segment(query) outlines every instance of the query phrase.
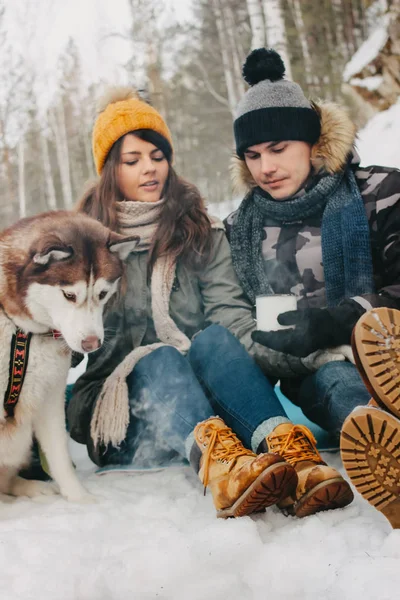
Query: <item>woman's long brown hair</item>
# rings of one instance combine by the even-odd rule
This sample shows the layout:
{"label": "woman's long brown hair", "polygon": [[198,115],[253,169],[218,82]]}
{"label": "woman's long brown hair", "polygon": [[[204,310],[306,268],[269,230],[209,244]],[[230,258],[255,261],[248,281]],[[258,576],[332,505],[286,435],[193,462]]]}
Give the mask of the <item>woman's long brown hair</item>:
{"label": "woman's long brown hair", "polygon": [[[171,164],[172,148],[164,137],[152,130],[139,130],[130,133],[144,140],[151,143],[162,151],[169,163],[169,173],[163,195],[166,199],[160,214],[159,224],[149,252],[149,267],[150,273],[159,255],[172,254],[192,268],[198,268],[203,266],[209,258],[212,244],[212,235],[211,224],[202,198],[197,188],[177,175]],[[113,146],[109,153],[99,180],[89,188],[77,204],[76,210],[83,212],[95,218],[114,231],[118,231],[116,203],[123,200],[118,184],[117,176],[123,136]]]}

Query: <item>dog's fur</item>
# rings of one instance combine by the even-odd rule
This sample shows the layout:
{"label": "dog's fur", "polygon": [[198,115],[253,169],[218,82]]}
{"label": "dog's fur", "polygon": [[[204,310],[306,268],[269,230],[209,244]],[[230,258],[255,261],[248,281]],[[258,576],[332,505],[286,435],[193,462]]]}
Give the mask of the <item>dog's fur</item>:
{"label": "dog's fur", "polygon": [[[80,501],[91,498],[77,478],[68,455],[64,410],[65,388],[72,350],[95,349],[103,342],[104,334],[102,314],[105,305],[116,292],[123,273],[122,261],[137,244],[137,237],[124,238],[85,215],[64,211],[55,211],[20,221],[0,234],[0,398],[4,398],[9,378],[10,350],[12,336],[17,327],[32,333],[28,365],[19,401],[13,418],[6,417],[4,406],[0,406],[0,494],[32,496],[58,492],[55,484],[23,479],[16,474],[29,460],[33,435],[37,439],[46,456],[51,473],[62,495],[69,500]],[[63,337],[55,339],[51,330],[58,330]]]}

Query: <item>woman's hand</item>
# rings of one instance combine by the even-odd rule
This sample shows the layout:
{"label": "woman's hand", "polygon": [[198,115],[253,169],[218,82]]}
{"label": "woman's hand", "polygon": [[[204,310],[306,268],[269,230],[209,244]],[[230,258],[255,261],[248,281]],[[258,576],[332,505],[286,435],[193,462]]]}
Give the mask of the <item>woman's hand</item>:
{"label": "woman's hand", "polygon": [[315,308],[285,312],[278,316],[278,321],[281,325],[292,326],[292,328],[283,330],[266,332],[260,331],[254,331],[251,336],[254,341],[277,351],[299,357],[306,357],[318,350],[334,347],[350,343],[352,330],[358,319],[366,310],[353,300],[346,300],[339,306],[325,309]]}

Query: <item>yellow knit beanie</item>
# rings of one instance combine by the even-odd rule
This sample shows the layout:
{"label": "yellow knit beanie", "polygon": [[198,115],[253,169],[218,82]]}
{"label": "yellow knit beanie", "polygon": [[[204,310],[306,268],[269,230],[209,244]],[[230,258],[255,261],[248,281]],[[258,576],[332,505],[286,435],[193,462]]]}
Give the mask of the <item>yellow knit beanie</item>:
{"label": "yellow knit beanie", "polygon": [[165,137],[172,146],[172,139],[171,134],[165,122],[159,113],[150,105],[139,97],[136,91],[129,88],[120,87],[110,89],[108,93],[101,99],[98,108],[98,116],[95,122],[92,138],[93,155],[97,173],[101,174],[107,156],[115,142],[127,133],[141,129],[150,129]]}

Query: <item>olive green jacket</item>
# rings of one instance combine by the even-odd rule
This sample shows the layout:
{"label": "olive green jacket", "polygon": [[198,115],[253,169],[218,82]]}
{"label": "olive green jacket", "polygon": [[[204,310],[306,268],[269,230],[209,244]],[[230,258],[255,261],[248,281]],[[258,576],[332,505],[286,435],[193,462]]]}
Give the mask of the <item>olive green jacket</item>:
{"label": "olive green jacket", "polygon": [[[190,338],[213,322],[219,324],[230,330],[242,343],[268,376],[291,378],[309,374],[310,370],[297,358],[276,352],[253,342],[250,334],[255,328],[253,308],[244,295],[233,268],[229,244],[222,229],[214,229],[213,233],[214,239],[210,260],[201,271],[196,272],[177,262],[176,275],[170,299],[170,314],[176,325]],[[89,356],[87,370],[75,383],[72,397],[68,406],[68,422],[71,435],[77,442],[86,443],[93,406],[104,381],[129,352],[138,346],[158,341],[151,316],[151,303],[150,290],[147,279],[147,252],[136,253],[132,252],[126,261],[127,291],[117,306],[107,315],[105,322],[106,337],[102,348]]]}

